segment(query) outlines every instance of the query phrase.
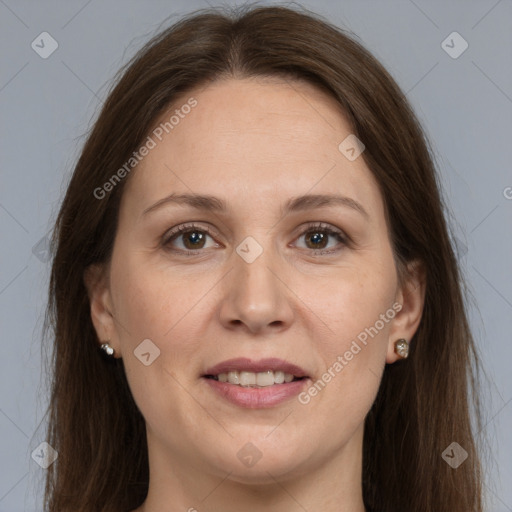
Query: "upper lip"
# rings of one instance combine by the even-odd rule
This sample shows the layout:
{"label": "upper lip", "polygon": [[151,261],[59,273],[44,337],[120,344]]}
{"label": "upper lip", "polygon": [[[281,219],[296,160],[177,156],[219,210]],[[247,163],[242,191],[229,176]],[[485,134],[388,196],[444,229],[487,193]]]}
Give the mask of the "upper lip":
{"label": "upper lip", "polygon": [[245,371],[257,373],[269,370],[276,371],[282,371],[291,374],[296,377],[307,377],[308,375],[304,369],[294,364],[278,358],[268,358],[257,360],[252,360],[248,358],[234,358],[219,363],[214,366],[207,369],[204,376],[209,375],[215,376],[221,373],[226,373],[232,371]]}

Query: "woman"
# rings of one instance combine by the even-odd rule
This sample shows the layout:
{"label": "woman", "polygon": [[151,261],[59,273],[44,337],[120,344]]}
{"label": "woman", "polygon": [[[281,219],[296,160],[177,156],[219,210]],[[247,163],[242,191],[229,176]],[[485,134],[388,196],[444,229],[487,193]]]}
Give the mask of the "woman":
{"label": "woman", "polygon": [[482,510],[481,469],[470,419],[473,378],[472,367],[478,360],[464,309],[459,272],[446,227],[435,171],[425,138],[403,94],[382,66],[358,43],[317,16],[281,7],[250,7],[233,14],[212,10],[192,14],[155,37],[131,62],[106,101],[78,161],[57,220],[48,314],[55,331],[54,375],[48,441],[60,456],[47,472],[46,503],[47,511],[111,511],[115,512],[273,510],[476,512]]}

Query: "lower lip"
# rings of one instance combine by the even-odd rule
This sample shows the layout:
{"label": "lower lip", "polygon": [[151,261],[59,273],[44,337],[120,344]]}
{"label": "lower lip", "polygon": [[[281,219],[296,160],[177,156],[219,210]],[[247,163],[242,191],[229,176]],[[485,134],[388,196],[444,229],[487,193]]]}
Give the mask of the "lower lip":
{"label": "lower lip", "polygon": [[272,407],[280,404],[299,394],[305,387],[309,379],[304,379],[287,383],[277,384],[260,388],[250,387],[245,387],[202,377],[206,382],[215,392],[228,401],[238,406],[242,407],[255,409]]}

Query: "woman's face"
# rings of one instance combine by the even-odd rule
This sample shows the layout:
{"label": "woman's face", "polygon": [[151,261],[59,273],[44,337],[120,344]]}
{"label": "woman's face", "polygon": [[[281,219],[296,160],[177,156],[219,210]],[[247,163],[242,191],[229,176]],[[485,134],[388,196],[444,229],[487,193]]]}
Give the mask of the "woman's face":
{"label": "woman's face", "polygon": [[335,101],[309,84],[262,78],[219,81],[189,93],[158,121],[166,122],[177,108],[179,121],[149,135],[154,143],[129,178],[123,194],[109,277],[91,296],[93,320],[100,339],[108,339],[122,359],[133,396],[146,421],[150,459],[154,467],[181,475],[203,474],[244,482],[272,482],[347,463],[359,468],[364,420],[376,396],[385,364],[396,361],[392,343],[398,338],[410,339],[419,321],[418,306],[399,286],[381,195],[376,182],[351,138],[338,147],[352,132]]}

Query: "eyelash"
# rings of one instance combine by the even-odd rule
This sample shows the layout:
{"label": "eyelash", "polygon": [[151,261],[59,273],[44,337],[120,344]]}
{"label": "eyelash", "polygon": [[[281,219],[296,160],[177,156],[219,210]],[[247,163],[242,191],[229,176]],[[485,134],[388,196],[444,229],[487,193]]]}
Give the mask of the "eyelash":
{"label": "eyelash", "polygon": [[[186,256],[193,256],[205,251],[203,250],[194,251],[179,249],[172,249],[169,244],[181,235],[191,232],[198,232],[205,233],[213,238],[217,235],[211,229],[205,226],[200,226],[192,223],[181,225],[174,229],[164,235],[161,246],[168,250]],[[344,246],[348,246],[350,240],[344,232],[327,224],[321,223],[315,223],[306,227],[300,234],[298,238],[310,233],[321,232],[329,236],[336,236],[340,240],[340,244]],[[342,249],[329,250],[325,249],[305,249],[317,254],[319,252],[323,254],[333,254],[338,252]]]}

